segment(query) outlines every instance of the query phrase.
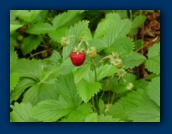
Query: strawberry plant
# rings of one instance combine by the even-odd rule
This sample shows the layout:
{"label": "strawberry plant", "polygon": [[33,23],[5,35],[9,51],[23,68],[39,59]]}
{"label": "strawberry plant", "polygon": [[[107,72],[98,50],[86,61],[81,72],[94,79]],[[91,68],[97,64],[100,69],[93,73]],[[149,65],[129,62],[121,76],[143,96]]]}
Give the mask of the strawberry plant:
{"label": "strawberry plant", "polygon": [[10,121],[13,122],[160,122],[160,40],[159,31],[160,33],[159,11],[147,10],[144,11],[140,10],[95,10],[68,10],[64,11],[48,10],[11,10],[10,13]]}

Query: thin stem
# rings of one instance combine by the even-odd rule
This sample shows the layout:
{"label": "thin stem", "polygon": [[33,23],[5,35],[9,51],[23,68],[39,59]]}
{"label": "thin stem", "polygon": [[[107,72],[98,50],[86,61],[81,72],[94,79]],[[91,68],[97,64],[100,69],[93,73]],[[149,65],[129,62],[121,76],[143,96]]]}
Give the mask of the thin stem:
{"label": "thin stem", "polygon": [[[130,16],[130,20],[132,24],[133,19],[131,18],[133,18],[132,14],[132,10],[129,10]],[[130,36],[134,41],[134,38],[132,34],[133,30],[134,29],[131,29]]]}
{"label": "thin stem", "polygon": [[140,10],[140,14],[138,15],[142,15],[143,11],[144,10]]}
{"label": "thin stem", "polygon": [[45,50],[38,52],[34,54],[30,54],[32,55],[28,58],[31,58],[42,53],[47,51],[48,50]]}
{"label": "thin stem", "polygon": [[[94,111],[97,111],[97,109],[95,104],[95,102],[96,104],[98,103],[98,96],[96,94],[95,97],[92,97],[92,105],[93,105],[93,109],[94,109]],[[93,59],[90,58],[93,66],[94,68],[95,82],[97,82],[97,71],[96,71],[96,64]],[[87,49],[90,49],[90,47],[87,41],[84,40],[80,42],[84,42],[85,46]],[[95,98],[95,99],[94,98]],[[96,100],[95,99],[96,99]]]}
{"label": "thin stem", "polygon": [[81,41],[78,45],[79,48],[83,42]]}
{"label": "thin stem", "polygon": [[95,80],[96,83],[97,81],[97,74],[96,67],[95,63],[93,59],[91,59],[92,63],[94,67]]}
{"label": "thin stem", "polygon": [[135,51],[137,52],[142,49],[148,45],[148,43],[147,43],[140,48]]}
{"label": "thin stem", "polygon": [[93,98],[92,96],[91,101],[92,99],[93,110],[96,111],[97,111],[96,107],[95,106],[94,96]]}
{"label": "thin stem", "polygon": [[112,104],[115,98],[115,91],[112,96],[110,104],[111,103]]}
{"label": "thin stem", "polygon": [[130,14],[130,19],[132,23],[132,10],[129,10]]}
{"label": "thin stem", "polygon": [[90,49],[90,47],[87,41],[84,41],[88,49]]}
{"label": "thin stem", "polygon": [[112,75],[109,80],[107,84],[106,85],[107,88],[104,90],[103,91],[100,98],[101,100],[106,90],[109,90],[107,89],[111,86],[111,82],[113,78],[113,75]]}

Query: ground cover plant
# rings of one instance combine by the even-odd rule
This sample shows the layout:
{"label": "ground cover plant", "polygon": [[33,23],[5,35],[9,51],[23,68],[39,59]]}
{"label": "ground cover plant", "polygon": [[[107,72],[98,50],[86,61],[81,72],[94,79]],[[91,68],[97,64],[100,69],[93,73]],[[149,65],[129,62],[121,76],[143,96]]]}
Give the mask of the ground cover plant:
{"label": "ground cover plant", "polygon": [[160,11],[156,10],[63,10],[11,10],[10,13],[10,121],[13,122],[160,122]]}

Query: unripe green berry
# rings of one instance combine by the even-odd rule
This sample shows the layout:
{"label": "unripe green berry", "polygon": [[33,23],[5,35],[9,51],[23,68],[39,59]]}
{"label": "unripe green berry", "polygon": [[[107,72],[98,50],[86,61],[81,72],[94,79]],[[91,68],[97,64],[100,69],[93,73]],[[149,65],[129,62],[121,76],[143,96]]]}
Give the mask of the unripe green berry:
{"label": "unripe green berry", "polygon": [[87,55],[88,53],[89,58],[93,59],[97,57],[97,55],[96,48],[94,47],[89,48],[87,51]]}
{"label": "unripe green berry", "polygon": [[69,43],[69,41],[67,37],[63,37],[61,40],[61,45],[64,47],[68,45]]}

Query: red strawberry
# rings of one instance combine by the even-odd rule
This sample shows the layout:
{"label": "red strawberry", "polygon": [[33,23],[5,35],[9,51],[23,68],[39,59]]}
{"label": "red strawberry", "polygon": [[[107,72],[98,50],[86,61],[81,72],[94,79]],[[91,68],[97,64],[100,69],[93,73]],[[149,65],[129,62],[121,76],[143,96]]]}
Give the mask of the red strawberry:
{"label": "red strawberry", "polygon": [[78,52],[73,52],[75,51],[71,52],[70,57],[70,58],[72,62],[75,66],[80,66],[84,63],[86,55],[84,51]]}

